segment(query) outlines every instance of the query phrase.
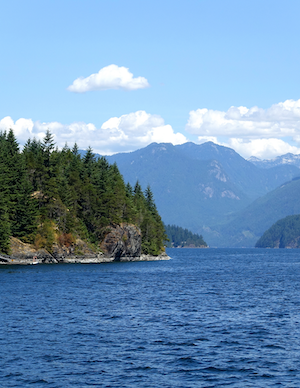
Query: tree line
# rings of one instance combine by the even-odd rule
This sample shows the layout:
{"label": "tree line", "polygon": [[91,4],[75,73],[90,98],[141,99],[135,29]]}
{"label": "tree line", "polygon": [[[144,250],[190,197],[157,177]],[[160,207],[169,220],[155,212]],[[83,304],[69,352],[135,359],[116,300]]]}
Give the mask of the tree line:
{"label": "tree line", "polygon": [[9,254],[9,246],[10,236],[16,237],[25,242],[32,243],[38,248],[45,248],[51,252],[52,247],[58,238],[60,243],[75,241],[76,235],[95,247],[102,241],[108,226],[125,223],[131,223],[140,228],[142,236],[142,253],[156,255],[160,253],[163,248],[166,237],[164,226],[155,204],[150,186],[143,191],[138,181],[133,188],[129,183],[125,184],[116,164],[110,165],[104,157],[96,158],[90,147],[83,157],[79,153],[77,144],[71,149],[66,145],[61,151],[56,147],[53,136],[49,130],[42,141],[35,139],[28,139],[21,152],[13,130],[6,132],[0,132],[0,252]]}

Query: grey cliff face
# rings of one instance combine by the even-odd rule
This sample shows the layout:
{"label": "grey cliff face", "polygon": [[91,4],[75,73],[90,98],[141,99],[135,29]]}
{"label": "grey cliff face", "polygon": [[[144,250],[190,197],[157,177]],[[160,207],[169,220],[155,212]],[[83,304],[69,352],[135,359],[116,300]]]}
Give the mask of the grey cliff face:
{"label": "grey cliff face", "polygon": [[103,251],[106,256],[115,258],[115,260],[119,260],[124,257],[139,257],[141,254],[141,233],[139,229],[133,225],[123,224],[121,225],[117,225],[109,228],[109,230],[100,246],[101,250]]}

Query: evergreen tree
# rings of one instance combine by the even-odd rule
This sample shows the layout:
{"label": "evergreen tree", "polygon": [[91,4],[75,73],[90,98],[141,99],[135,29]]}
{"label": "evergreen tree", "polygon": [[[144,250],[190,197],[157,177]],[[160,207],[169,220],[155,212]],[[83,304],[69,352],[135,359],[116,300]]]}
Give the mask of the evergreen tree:
{"label": "evergreen tree", "polygon": [[5,197],[3,191],[0,190],[0,253],[3,253],[8,254],[9,252],[9,237],[11,233],[9,220],[6,202]]}
{"label": "evergreen tree", "polygon": [[15,237],[23,237],[27,235],[33,234],[36,228],[36,206],[34,198],[31,195],[32,189],[27,177],[23,156],[20,153],[18,144],[12,130],[10,130],[7,135],[5,143],[5,150],[6,180],[6,187],[4,190],[7,206],[11,232]]}
{"label": "evergreen tree", "polygon": [[96,164],[95,154],[93,152],[91,147],[88,147],[88,148],[83,160],[84,169],[84,173],[90,178],[93,175],[95,166]]}
{"label": "evergreen tree", "polygon": [[73,145],[72,152],[74,156],[75,156],[79,155],[79,151],[77,143],[75,141],[74,147]]}

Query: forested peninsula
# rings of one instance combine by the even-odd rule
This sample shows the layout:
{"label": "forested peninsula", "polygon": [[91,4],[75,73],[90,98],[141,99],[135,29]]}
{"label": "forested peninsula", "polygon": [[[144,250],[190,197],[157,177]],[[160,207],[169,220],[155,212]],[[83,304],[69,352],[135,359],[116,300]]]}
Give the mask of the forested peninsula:
{"label": "forested peninsula", "polygon": [[143,191],[138,181],[134,187],[125,183],[116,164],[110,165],[104,157],[96,158],[90,147],[82,158],[76,145],[71,149],[66,145],[61,151],[56,147],[53,136],[49,130],[42,141],[29,139],[21,151],[13,131],[0,133],[0,262],[4,264],[39,262],[55,263],[60,262],[98,262],[118,260],[140,260],[168,258],[164,252],[164,243],[167,238],[162,220],[157,210],[150,187]]}

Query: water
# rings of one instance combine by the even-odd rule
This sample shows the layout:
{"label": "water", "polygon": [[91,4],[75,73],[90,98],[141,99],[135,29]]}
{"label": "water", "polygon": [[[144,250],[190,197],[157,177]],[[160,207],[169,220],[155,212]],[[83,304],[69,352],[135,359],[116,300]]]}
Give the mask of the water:
{"label": "water", "polygon": [[169,249],[170,261],[103,264],[97,265],[49,265],[0,267],[1,316],[0,347],[0,387],[6,387],[238,387],[300,387],[300,250],[216,249]]}

